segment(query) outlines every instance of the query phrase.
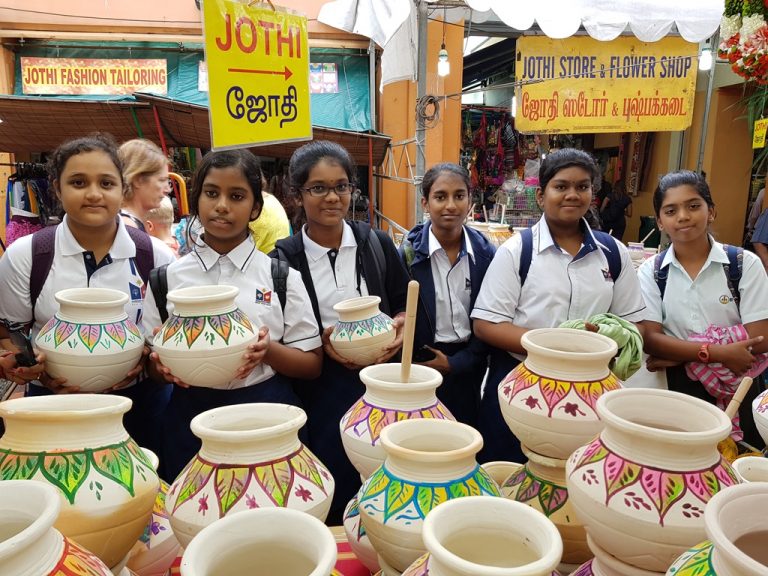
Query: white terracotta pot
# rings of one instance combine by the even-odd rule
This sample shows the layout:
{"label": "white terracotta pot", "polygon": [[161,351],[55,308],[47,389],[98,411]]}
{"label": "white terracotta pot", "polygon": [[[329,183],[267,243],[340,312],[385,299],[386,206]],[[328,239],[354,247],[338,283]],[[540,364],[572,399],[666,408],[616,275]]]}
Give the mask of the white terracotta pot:
{"label": "white terracotta pot", "polygon": [[100,392],[113,386],[125,378],[127,373],[135,367],[141,357],[144,345],[144,339],[138,328],[125,312],[128,296],[121,291],[102,288],[73,288],[57,292],[54,297],[59,304],[59,311],[42,327],[35,340],[36,347],[46,354],[46,371],[51,377],[67,379],[66,386],[78,386],[81,392]]}
{"label": "white terracotta pot", "polygon": [[385,427],[381,435],[381,441],[387,454],[385,462],[361,487],[358,497],[361,519],[371,543],[387,564],[401,572],[426,551],[421,540],[421,530],[424,519],[433,508],[450,499],[474,495],[500,496],[498,486],[476,462],[475,456],[482,446],[482,438],[476,430],[464,424],[447,420],[417,419],[398,422]]}
{"label": "white terracotta pot", "polygon": [[111,576],[109,569],[95,556],[65,537],[53,527],[60,511],[61,504],[57,490],[43,482],[19,480],[0,481],[0,574],[11,576]]}
{"label": "white terracotta pot", "polygon": [[524,465],[519,463],[504,461],[492,461],[490,462],[482,463],[481,466],[489,475],[500,488],[501,495],[506,498],[510,496],[515,490],[512,488],[505,488],[504,484],[514,473],[519,471]]}
{"label": "white terracotta pot", "polygon": [[757,429],[765,444],[768,444],[768,389],[759,395],[753,400],[752,407],[753,418]]}
{"label": "white terracotta pot", "polygon": [[203,441],[201,449],[172,484],[166,498],[166,506],[175,535],[184,548],[203,528],[222,517],[249,509],[267,507],[290,507],[324,520],[329,510],[334,490],[334,481],[327,469],[299,440],[298,431],[306,421],[306,413],[298,407],[282,404],[254,403],[220,407],[202,413],[191,421],[191,431]]}
{"label": "white terracotta pot", "polygon": [[765,576],[768,572],[768,550],[765,538],[768,531],[768,482],[753,482],[731,487],[715,495],[706,507],[705,514],[706,530],[709,540],[686,552],[666,573],[670,576]]}
{"label": "white terracotta pot", "polygon": [[336,542],[332,533],[321,521],[300,511],[281,508],[264,508],[244,511],[221,519],[202,530],[185,549],[181,564],[181,576],[328,576],[333,574],[337,556]]}
{"label": "white terracotta pot", "polygon": [[420,558],[404,572],[403,576],[549,576],[555,574],[562,555],[562,542],[555,526],[542,514],[523,504],[504,499],[485,496],[474,496],[446,502],[432,511],[424,522],[422,535],[428,554]]}
{"label": "white terracotta pot", "polygon": [[664,572],[652,572],[635,567],[620,561],[606,552],[594,543],[588,535],[587,538],[587,544],[594,554],[594,558],[589,560],[569,574],[572,576],[663,576]]}
{"label": "white terracotta pot", "polygon": [[734,470],[742,482],[768,482],[768,458],[751,456],[738,457],[732,464]]}
{"label": "white terracotta pot", "polygon": [[98,556],[108,566],[113,567],[123,560],[142,533],[149,520],[160,481],[143,451],[129,437],[122,425],[122,416],[131,407],[131,400],[122,397],[100,394],[77,394],[21,398],[0,402],[0,416],[5,420],[6,432],[0,439],[0,466],[4,478],[41,480],[58,488],[62,506],[56,525],[58,530]]}
{"label": "white terracotta pot", "polygon": [[366,393],[345,413],[340,422],[340,429],[343,446],[349,459],[364,479],[370,476],[385,460],[385,452],[379,440],[381,432],[385,426],[401,420],[417,418],[454,419],[448,410],[436,397],[435,391],[442,381],[442,377],[437,370],[425,366],[415,365],[411,367],[409,382],[403,383],[400,376],[401,364],[396,363],[369,366],[360,371],[360,378],[366,387]]}
{"label": "white terracotta pot", "polygon": [[334,349],[344,358],[361,366],[366,366],[371,364],[382,355],[383,349],[394,341],[396,334],[392,319],[378,309],[381,299],[377,296],[363,296],[342,301],[332,307],[339,315],[339,320],[334,327],[330,339]]}
{"label": "white terracotta pot", "polygon": [[372,573],[380,570],[377,553],[373,547],[361,521],[357,497],[356,495],[350,501],[346,507],[343,516],[343,527],[350,547],[357,558]]}
{"label": "white terracotta pot", "polygon": [[623,562],[648,571],[663,572],[686,549],[704,539],[704,508],[715,493],[739,482],[735,472],[717,450],[717,443],[730,435],[731,422],[723,411],[705,401],[672,391],[643,389],[626,389],[607,393],[598,400],[597,409],[605,425],[600,437],[574,452],[566,467],[568,494],[578,516],[597,545]]}
{"label": "white terracotta pot", "polygon": [[154,337],[153,348],[158,354],[161,362],[170,369],[173,374],[189,385],[214,388],[226,388],[233,379],[238,368],[243,365],[246,348],[258,339],[258,329],[236,305],[235,299],[239,292],[237,287],[225,285],[204,285],[171,290],[166,297],[174,306],[173,313]]}
{"label": "white terracotta pot", "polygon": [[575,329],[557,328],[528,330],[522,337],[521,342],[527,353],[525,361],[519,365],[499,384],[498,391],[501,412],[507,424],[521,443],[540,455],[566,460],[575,449],[587,442],[600,432],[602,425],[595,409],[595,403],[601,394],[621,387],[619,380],[609,371],[608,364],[617,352],[617,344],[612,340],[599,334]]}

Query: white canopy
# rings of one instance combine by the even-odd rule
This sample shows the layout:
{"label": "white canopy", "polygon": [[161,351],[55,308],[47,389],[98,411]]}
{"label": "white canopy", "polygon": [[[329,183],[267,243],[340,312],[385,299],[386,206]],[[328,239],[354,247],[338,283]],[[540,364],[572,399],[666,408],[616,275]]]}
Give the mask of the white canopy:
{"label": "white canopy", "polygon": [[[654,42],[666,36],[675,25],[680,35],[689,42],[699,42],[713,35],[718,28],[724,9],[724,0],[465,0],[466,7],[449,8],[446,12],[449,22],[470,18],[475,22],[498,20],[516,30],[524,31],[536,24],[550,38],[565,38],[575,34],[582,25],[590,36],[601,41],[611,41],[627,29],[643,42]],[[416,0],[336,0],[327,3],[321,8],[318,19],[322,23],[370,38],[384,49],[382,61],[382,84],[413,77],[416,69],[417,46],[416,25]],[[439,8],[435,16],[442,17],[443,9]],[[423,0],[431,4],[437,0]]]}

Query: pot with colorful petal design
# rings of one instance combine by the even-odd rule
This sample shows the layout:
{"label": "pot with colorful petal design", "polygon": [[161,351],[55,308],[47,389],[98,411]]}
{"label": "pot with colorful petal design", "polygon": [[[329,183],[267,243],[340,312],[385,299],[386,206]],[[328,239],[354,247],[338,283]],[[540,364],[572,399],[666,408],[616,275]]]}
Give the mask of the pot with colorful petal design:
{"label": "pot with colorful petal design", "polygon": [[672,391],[648,389],[625,389],[604,394],[597,402],[597,410],[605,426],[599,437],[574,452],[565,466],[569,499],[592,539],[601,548],[621,561],[644,570],[664,572],[674,560],[688,548],[704,539],[704,508],[716,493],[739,482],[735,472],[718,451],[717,444],[730,434],[731,422],[722,410],[702,400]]}
{"label": "pot with colorful petal design", "polygon": [[61,534],[54,526],[61,508],[60,496],[55,488],[42,482],[21,480],[0,481],[0,573],[10,576],[112,576],[112,572],[95,556]]}
{"label": "pot with colorful petal design", "polygon": [[421,538],[421,530],[424,519],[431,510],[447,500],[474,495],[500,496],[498,486],[476,462],[475,456],[482,446],[482,438],[476,430],[464,424],[448,420],[414,419],[390,424],[381,432],[381,441],[387,454],[385,462],[365,481],[358,494],[361,521],[372,544],[385,563],[397,571],[402,571],[426,551]]}
{"label": "pot with colorful petal design", "polygon": [[381,432],[388,424],[408,419],[432,418],[454,420],[447,408],[437,399],[435,391],[442,381],[440,373],[433,368],[417,365],[412,365],[408,382],[401,382],[401,363],[388,363],[369,366],[360,371],[360,378],[366,387],[366,392],[347,412],[340,421],[340,429],[342,441],[347,456],[364,479],[369,477],[385,460],[385,452],[380,441]]}
{"label": "pot with colorful petal design", "polygon": [[55,486],[60,493],[61,509],[55,527],[63,534],[96,555],[110,568],[118,566],[134,545],[149,521],[160,481],[148,458],[128,435],[122,424],[122,416],[131,407],[131,399],[103,394],[60,394],[50,396],[18,398],[0,403],[0,416],[5,420],[6,432],[0,439],[0,473],[4,479],[39,480]]}
{"label": "pot with colorful petal design", "polygon": [[564,328],[531,329],[522,336],[521,342],[527,353],[525,360],[519,365],[499,384],[498,391],[500,408],[506,423],[522,444],[538,454],[556,459],[567,459],[575,449],[592,439],[603,428],[594,406],[603,393],[621,388],[621,383],[610,371],[608,366],[617,351],[617,344],[611,339],[596,333]]}
{"label": "pot with colorful petal design", "polygon": [[355,496],[350,501],[346,507],[343,516],[343,526],[347,541],[356,557],[370,572],[374,573],[380,570],[379,562],[377,557],[377,553],[373,547],[362,524],[358,505],[357,496]]}
{"label": "pot with colorful petal design", "polygon": [[57,292],[54,297],[59,304],[59,310],[40,330],[35,340],[35,345],[46,354],[46,371],[51,377],[68,379],[64,386],[78,386],[81,392],[98,392],[108,389],[123,380],[128,372],[136,366],[143,352],[144,340],[137,326],[128,317],[125,311],[128,295],[121,291],[102,288],[72,288]]}
{"label": "pot with colorful petal design", "polygon": [[192,432],[201,439],[203,446],[172,484],[166,498],[166,506],[174,533],[184,548],[198,532],[218,519],[243,510],[266,507],[290,507],[324,520],[328,512],[334,490],[334,481],[327,469],[299,440],[298,431],[306,421],[306,413],[298,407],[283,404],[255,403],[226,406],[209,410],[195,417],[191,423]]}
{"label": "pot with colorful petal design", "polygon": [[330,337],[331,344],[338,354],[350,361],[360,366],[368,366],[381,356],[385,347],[391,344],[396,339],[396,331],[391,318],[379,310],[380,296],[362,296],[345,300],[334,305],[333,309],[339,314],[339,320],[334,327]]}
{"label": "pot with colorful petal design", "polygon": [[248,346],[258,340],[258,330],[237,306],[235,299],[239,292],[237,287],[225,285],[206,285],[182,288],[170,291],[166,299],[174,305],[173,312],[153,339],[153,349],[158,353],[160,361],[179,379],[192,386],[215,388],[225,388],[233,379],[238,368],[244,363],[243,356]]}

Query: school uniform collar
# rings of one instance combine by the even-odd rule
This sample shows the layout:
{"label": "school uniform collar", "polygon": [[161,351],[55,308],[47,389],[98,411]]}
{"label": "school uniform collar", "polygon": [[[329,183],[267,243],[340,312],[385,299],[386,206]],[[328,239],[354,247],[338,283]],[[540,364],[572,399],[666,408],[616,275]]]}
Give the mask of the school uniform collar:
{"label": "school uniform collar", "polygon": [[[112,245],[109,250],[108,254],[114,259],[125,259],[135,257],[136,253],[136,247],[131,237],[125,228],[125,225],[121,218],[116,217],[118,227],[116,235]],[[68,224],[68,216],[65,215],[60,226],[61,234],[59,237],[61,246],[56,248],[63,256],[70,256],[84,253],[89,251],[80,245],[73,235]]]}
{"label": "school uniform collar", "polygon": [[[320,245],[311,239],[306,232],[306,223],[301,231],[305,252],[309,261],[315,262],[327,256],[329,248]],[[346,221],[343,221],[343,230],[340,248],[347,247],[357,248],[357,243],[352,229]]]}
{"label": "school uniform collar", "polygon": [[[729,259],[727,254],[720,243],[716,242],[714,238],[709,234],[710,250],[707,259],[702,267],[702,270],[706,269],[711,263],[729,264]],[[678,268],[683,269],[676,256],[673,244],[670,244],[665,254],[660,267],[663,268],[671,264],[675,265]]]}
{"label": "school uniform collar", "polygon": [[[474,263],[474,252],[467,232],[465,227],[462,227],[462,234],[461,247],[458,256],[458,261],[467,254]],[[427,226],[428,234],[428,248],[430,257],[438,250],[444,249],[434,234],[431,225]]]}
{"label": "school uniform collar", "polygon": [[256,248],[251,235],[249,233],[246,238],[236,247],[226,254],[222,255],[217,252],[205,243],[204,238],[204,234],[193,246],[193,252],[202,268],[207,271],[216,265],[220,258],[228,258],[238,270],[244,271],[248,263],[256,252]]}
{"label": "school uniform collar", "polygon": [[[536,225],[538,234],[537,235],[536,252],[540,253],[549,248],[554,246],[558,251],[560,248],[555,241],[547,224],[545,215],[542,216]],[[588,253],[598,249],[598,243],[594,236],[590,227],[584,218],[581,218],[579,225],[583,235],[583,243],[582,247],[577,255],[574,259],[579,259]]]}

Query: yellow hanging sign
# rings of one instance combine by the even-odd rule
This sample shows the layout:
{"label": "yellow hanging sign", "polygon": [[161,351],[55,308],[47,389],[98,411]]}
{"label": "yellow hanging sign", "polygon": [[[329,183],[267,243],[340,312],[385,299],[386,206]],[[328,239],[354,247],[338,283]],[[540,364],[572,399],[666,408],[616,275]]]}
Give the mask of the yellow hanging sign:
{"label": "yellow hanging sign", "polygon": [[764,147],[766,138],[766,132],[768,128],[768,119],[758,119],[754,125],[753,138],[752,149],[759,149]]}
{"label": "yellow hanging sign", "polygon": [[208,66],[210,120],[212,147],[218,149],[264,145],[279,142],[306,140],[312,139],[309,85],[309,48],[306,18],[282,8],[255,6],[235,0],[204,0],[203,5],[206,61]]}

